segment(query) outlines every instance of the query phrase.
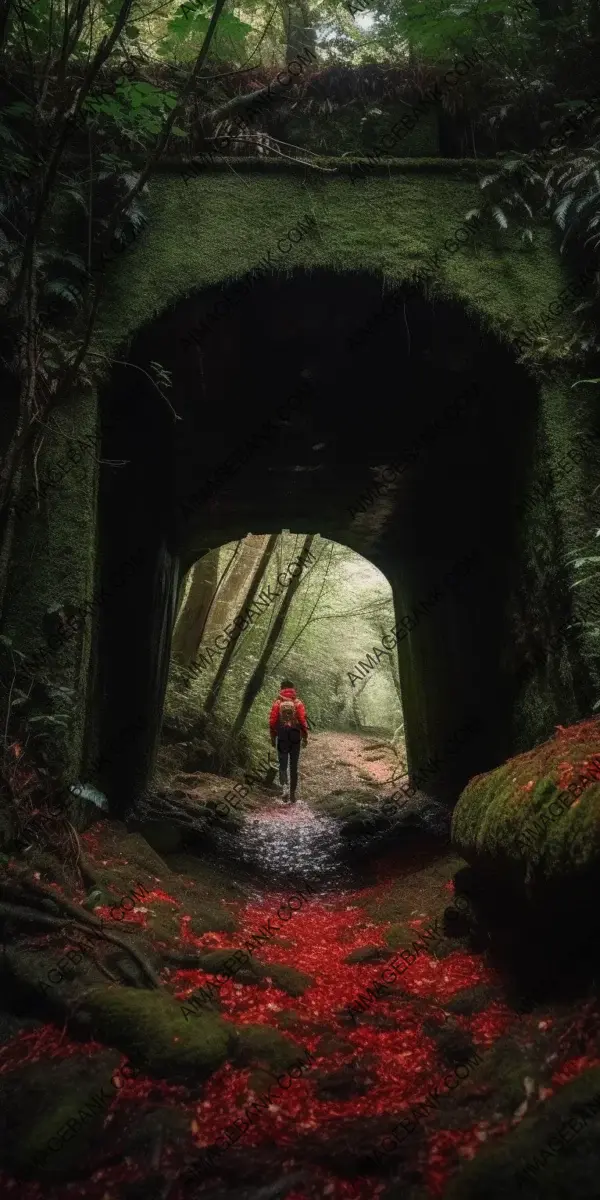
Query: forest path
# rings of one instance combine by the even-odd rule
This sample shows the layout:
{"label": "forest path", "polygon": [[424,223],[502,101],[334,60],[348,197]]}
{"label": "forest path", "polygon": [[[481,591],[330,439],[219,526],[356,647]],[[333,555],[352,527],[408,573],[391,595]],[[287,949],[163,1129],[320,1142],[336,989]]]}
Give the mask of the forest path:
{"label": "forest path", "polygon": [[[292,804],[268,792],[264,804],[247,815],[242,829],[235,835],[215,830],[214,839],[218,852],[234,853],[235,861],[261,882],[265,892],[306,883],[323,891],[352,886],[356,873],[347,862],[344,843],[337,822],[325,815],[315,813],[310,803],[328,794],[350,790],[372,788],[374,797],[388,784],[399,761],[387,743],[379,739],[358,734],[318,733],[310,735],[307,747],[301,750],[299,765],[299,784],[296,802]],[[277,761],[272,751],[271,762]]]}
{"label": "forest path", "polygon": [[[73,1139],[66,1169],[39,1182],[0,1174],[0,1196],[24,1200],[374,1200],[443,1200],[454,1177],[488,1144],[510,1141],[524,1117],[543,1109],[547,1098],[600,1059],[586,1032],[586,1011],[580,1002],[538,1000],[516,1011],[513,986],[487,944],[453,906],[455,873],[464,864],[445,842],[415,831],[391,844],[382,838],[360,870],[346,854],[335,820],[312,809],[309,800],[351,786],[383,788],[396,760],[388,749],[361,735],[314,734],[305,752],[301,790],[296,805],[281,805],[259,788],[241,831],[195,853],[155,854],[141,836],[104,819],[80,836],[87,860],[115,897],[127,895],[133,879],[148,891],[141,904],[125,909],[117,933],[138,938],[160,967],[160,996],[150,1001],[169,1023],[138,1027],[153,1067],[108,1096],[109,1113],[102,1112],[93,1140]],[[44,1060],[56,1109],[69,1097],[77,1114],[85,1097],[67,1072],[93,1067],[114,1044],[111,1025],[91,1029],[92,1044],[49,1017],[9,1035],[0,1052],[0,1074]],[[228,1035],[226,1059],[212,1073],[179,1075],[176,1043],[204,1045],[215,1021]],[[500,1200],[517,1189],[493,1168],[460,1193],[461,1200]],[[65,951],[65,937],[51,930],[54,965]],[[35,1104],[24,1074],[24,1127]],[[111,901],[93,910],[116,929]],[[130,1026],[115,1039],[124,1054],[134,1040]],[[524,1200],[538,1200],[536,1181],[519,1192]],[[159,1033],[162,1058],[153,1061],[152,1032]],[[252,957],[244,970],[230,966],[239,954]],[[223,791],[223,778],[211,777],[203,787]],[[597,1198],[595,1175],[581,1198]],[[116,986],[121,999],[133,989]]]}

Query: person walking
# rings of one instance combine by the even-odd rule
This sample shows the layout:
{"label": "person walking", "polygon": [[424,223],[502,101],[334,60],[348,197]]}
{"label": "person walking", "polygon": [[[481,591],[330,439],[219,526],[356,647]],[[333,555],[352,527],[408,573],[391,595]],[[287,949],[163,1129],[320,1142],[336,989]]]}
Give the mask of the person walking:
{"label": "person walking", "polygon": [[[277,746],[279,765],[279,782],[282,787],[284,801],[288,798],[292,804],[296,798],[298,775],[298,763],[301,745],[306,746],[308,739],[308,727],[305,706],[297,696],[292,682],[288,678],[281,681],[281,689],[278,697],[273,704],[270,712],[269,725],[272,746]],[[290,772],[290,782],[288,788],[288,759]]]}

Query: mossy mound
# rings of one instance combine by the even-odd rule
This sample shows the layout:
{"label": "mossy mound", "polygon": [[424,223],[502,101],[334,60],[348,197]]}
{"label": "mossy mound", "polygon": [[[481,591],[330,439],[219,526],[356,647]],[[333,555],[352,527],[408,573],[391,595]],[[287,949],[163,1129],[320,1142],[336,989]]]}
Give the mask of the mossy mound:
{"label": "mossy mound", "polygon": [[200,907],[196,907],[190,922],[190,931],[198,937],[208,932],[233,932],[236,927],[236,923],[229,913],[223,908],[214,907],[203,903]]}
{"label": "mossy mound", "polygon": [[443,1003],[446,1011],[459,1015],[471,1016],[479,1012],[483,1012],[496,997],[497,989],[488,984],[479,984],[472,987],[465,988]]}
{"label": "mossy mound", "polygon": [[392,956],[391,951],[381,947],[373,946],[358,947],[345,958],[344,962],[350,965],[376,963],[386,961]]}
{"label": "mossy mound", "polygon": [[337,789],[310,802],[318,815],[326,815],[339,823],[341,833],[347,836],[372,829],[378,806],[371,790],[350,787]]}
{"label": "mossy mound", "polygon": [[385,935],[385,940],[390,949],[394,951],[411,948],[413,942],[418,940],[418,936],[417,931],[399,923],[394,923],[390,928]]}
{"label": "mossy mound", "polygon": [[188,1021],[182,1011],[182,1006],[166,993],[134,989],[95,988],[86,994],[85,1008],[95,1034],[108,1044],[119,1048],[136,1064],[155,1077],[196,1078],[209,1075],[224,1063],[229,1053],[235,1032],[232,1026],[214,1014],[198,1013],[193,1021]]}
{"label": "mossy mound", "polygon": [[[2,1114],[2,1135],[0,1139],[1,1163],[17,1175],[38,1174],[43,1178],[69,1176],[79,1163],[89,1162],[102,1133],[108,1108],[116,1092],[110,1080],[121,1059],[117,1052],[104,1051],[98,1055],[46,1061],[30,1064],[3,1076],[0,1082],[0,1107]],[[66,1122],[71,1122],[72,1136],[66,1137]]]}
{"label": "mossy mound", "polygon": [[176,853],[167,856],[167,861],[172,871],[186,877],[186,882],[193,881],[195,895],[202,904],[208,902],[212,908],[219,910],[223,909],[223,903],[238,902],[247,898],[251,891],[251,883],[246,884],[239,878],[234,879],[231,872],[195,855],[188,853]]}
{"label": "mossy mound", "polygon": [[[236,980],[241,983],[257,983],[269,979],[278,987],[291,996],[300,996],[314,982],[309,976],[290,966],[283,964],[266,964],[250,954],[246,954],[246,960],[235,973]],[[225,965],[235,951],[235,949],[217,950],[199,956],[198,965],[209,974],[229,973]]]}
{"label": "mossy mound", "polygon": [[452,842],[467,861],[477,868],[502,877],[508,885],[532,899],[560,887],[583,879],[597,871],[600,854],[600,763],[593,759],[600,751],[600,720],[594,719],[568,728],[558,727],[555,737],[531,751],[513,758],[491,772],[473,778],[460,796],[452,821]]}
{"label": "mossy mound", "polygon": [[271,978],[274,985],[293,997],[301,996],[314,982],[311,977],[299,971],[293,967],[282,964],[260,964],[265,977]]}
{"label": "mossy mound", "polygon": [[[596,1200],[598,1193],[598,1175],[600,1167],[600,1067],[585,1072],[561,1090],[515,1129],[500,1140],[498,1144],[482,1151],[453,1179],[446,1194],[447,1200],[505,1200],[506,1196],[518,1194],[524,1200],[537,1200],[541,1195],[547,1200],[563,1200],[567,1197],[576,1197],[580,1200]],[[573,1119],[572,1127],[562,1124]]]}
{"label": "mossy mound", "polygon": [[244,1026],[236,1029],[236,1043],[233,1057],[236,1065],[266,1068],[276,1074],[284,1072],[297,1063],[299,1058],[304,1057],[304,1048],[299,1044],[292,1041],[282,1033],[268,1026]]}
{"label": "mossy mound", "polygon": [[463,939],[453,937],[443,936],[440,930],[440,935],[430,940],[421,938],[419,928],[412,928],[395,922],[385,934],[386,944],[394,951],[413,948],[414,944],[423,943],[427,948],[427,953],[440,960],[447,957],[456,951],[464,949]]}
{"label": "mossy mound", "polygon": [[[448,905],[449,893],[446,889],[448,883],[458,871],[465,866],[464,859],[453,853],[440,854],[428,839],[422,846],[412,846],[410,852],[410,871],[390,880],[387,886],[363,897],[359,894],[356,901],[376,922],[389,922],[393,925],[406,926],[412,917],[426,918],[426,925],[436,914],[432,909],[432,899],[441,906],[438,910],[441,917],[442,905]],[[416,930],[413,931],[411,940],[418,940]],[[396,947],[386,938],[386,942],[392,949]]]}

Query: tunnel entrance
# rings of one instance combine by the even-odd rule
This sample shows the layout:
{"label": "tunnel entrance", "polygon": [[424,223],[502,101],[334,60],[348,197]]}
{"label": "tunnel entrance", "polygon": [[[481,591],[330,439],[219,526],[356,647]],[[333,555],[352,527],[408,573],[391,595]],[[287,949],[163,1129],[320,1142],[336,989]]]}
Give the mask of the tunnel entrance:
{"label": "tunnel entrance", "polygon": [[[376,567],[349,548],[316,536],[252,535],[209,552],[191,568],[185,580],[173,634],[171,664],[158,764],[158,781],[165,787],[182,786],[186,774],[204,771],[229,775],[247,768],[259,780],[278,767],[276,749],[269,750],[269,715],[286,678],[305,707],[310,735],[346,734],[348,754],[353,733],[391,750],[390,761],[404,775],[405,756],[397,653],[394,649],[373,658],[371,648],[394,627],[394,603],[390,584]],[[373,779],[366,763],[356,763],[357,779]]]}
{"label": "tunnel entrance", "polygon": [[[479,732],[440,769],[436,789],[451,798],[468,777],[511,754],[514,676],[508,608],[518,570],[518,534],[514,511],[530,465],[538,410],[536,386],[505,346],[456,303],[427,296],[414,284],[386,292],[376,276],[317,271],[263,279],[244,300],[233,300],[226,316],[215,320],[216,288],[180,303],[139,334],[102,396],[102,460],[100,530],[104,601],[100,621],[95,713],[89,732],[106,759],[102,783],[118,811],[146,786],[156,755],[178,594],[185,571],[207,551],[248,534],[315,531],[364,555],[386,575],[393,591],[409,769],[414,772],[429,755],[443,755],[445,745],[474,714],[486,713]],[[170,373],[171,387],[152,383],[153,363]]]}

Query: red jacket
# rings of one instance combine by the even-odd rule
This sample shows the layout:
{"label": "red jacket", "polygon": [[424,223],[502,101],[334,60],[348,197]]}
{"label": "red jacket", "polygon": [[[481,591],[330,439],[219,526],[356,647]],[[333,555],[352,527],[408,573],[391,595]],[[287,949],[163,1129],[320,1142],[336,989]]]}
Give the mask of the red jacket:
{"label": "red jacket", "polygon": [[308,736],[308,730],[305,706],[296,696],[295,688],[287,688],[281,690],[278,698],[272,706],[269,720],[269,724],[271,735],[276,735],[278,728],[280,702],[283,700],[293,700],[295,703],[297,716],[303,738]]}

